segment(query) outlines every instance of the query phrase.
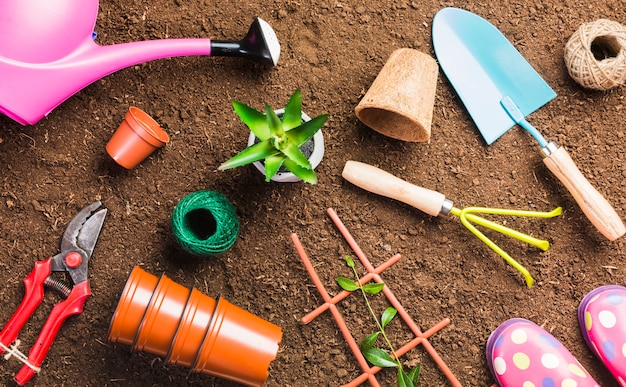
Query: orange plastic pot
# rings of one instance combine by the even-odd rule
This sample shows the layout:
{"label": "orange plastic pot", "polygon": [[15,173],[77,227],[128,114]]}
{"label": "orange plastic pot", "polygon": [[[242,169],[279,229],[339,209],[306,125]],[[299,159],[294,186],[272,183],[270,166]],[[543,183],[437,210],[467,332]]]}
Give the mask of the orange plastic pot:
{"label": "orange plastic pot", "polygon": [[128,345],[132,345],[135,339],[139,327],[144,316],[158,282],[158,277],[144,271],[139,266],[135,266],[130,275],[123,290],[120,300],[112,318],[110,325],[108,337],[109,342],[117,342]]}
{"label": "orange plastic pot", "polygon": [[132,350],[143,351],[166,357],[166,363],[188,367],[193,371],[209,374],[252,386],[261,386],[268,377],[270,363],[275,359],[282,336],[281,328],[234,305],[222,298],[216,300],[195,289],[190,290],[176,283],[163,274],[159,279],[136,266],[129,277],[110,325],[109,341],[132,345]]}
{"label": "orange plastic pot", "polygon": [[171,346],[166,362],[170,364],[191,367],[195,360],[206,335],[210,322],[216,306],[216,300],[208,296],[193,288]]}
{"label": "orange plastic pot", "polygon": [[120,165],[128,169],[132,169],[135,167],[157,149],[169,142],[169,136],[153,118],[137,107],[131,106],[126,114],[124,119],[107,144],[106,149],[107,153]]}
{"label": "orange plastic pot", "polygon": [[262,386],[269,374],[268,368],[271,362],[275,359],[282,336],[281,328],[232,304],[223,298],[219,298],[204,341],[192,370],[196,372],[209,374],[250,386]]}
{"label": "orange plastic pot", "polygon": [[182,315],[190,295],[190,289],[178,284],[163,274],[161,277],[153,294],[137,333],[133,346],[133,350],[143,351],[155,354],[159,356],[164,356],[168,353],[177,329],[181,321]]}

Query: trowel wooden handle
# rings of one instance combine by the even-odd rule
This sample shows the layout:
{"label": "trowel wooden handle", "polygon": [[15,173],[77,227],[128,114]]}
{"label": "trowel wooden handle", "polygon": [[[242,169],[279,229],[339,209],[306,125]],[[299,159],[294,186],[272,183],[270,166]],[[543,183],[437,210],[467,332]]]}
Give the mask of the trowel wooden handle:
{"label": "trowel wooden handle", "polygon": [[348,181],[368,191],[400,201],[410,205],[430,215],[435,216],[439,215],[442,211],[446,199],[443,194],[411,184],[387,172],[378,168],[361,162],[353,161],[347,161],[342,172],[342,176]]}
{"label": "trowel wooden handle", "polygon": [[595,189],[583,175],[567,152],[563,147],[559,147],[543,159],[545,164],[552,172],[565,186],[575,199],[585,214],[596,228],[607,238],[611,241],[614,241],[625,233],[626,229],[622,221],[617,213],[604,197]]}

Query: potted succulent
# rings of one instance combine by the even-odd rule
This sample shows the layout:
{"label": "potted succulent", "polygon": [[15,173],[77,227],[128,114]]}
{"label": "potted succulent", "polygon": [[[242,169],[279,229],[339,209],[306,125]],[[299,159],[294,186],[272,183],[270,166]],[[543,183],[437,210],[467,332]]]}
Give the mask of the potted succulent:
{"label": "potted succulent", "polygon": [[299,89],[293,93],[284,109],[274,110],[265,103],[265,113],[261,112],[237,100],[233,101],[233,108],[241,120],[251,131],[247,147],[227,161],[220,165],[219,169],[224,170],[253,163],[265,176],[267,181],[297,181],[301,180],[311,184],[317,184],[317,178],[314,169],[321,160],[323,153],[323,138],[320,130],[330,116],[326,114],[320,115],[312,119],[302,112],[302,97]]}

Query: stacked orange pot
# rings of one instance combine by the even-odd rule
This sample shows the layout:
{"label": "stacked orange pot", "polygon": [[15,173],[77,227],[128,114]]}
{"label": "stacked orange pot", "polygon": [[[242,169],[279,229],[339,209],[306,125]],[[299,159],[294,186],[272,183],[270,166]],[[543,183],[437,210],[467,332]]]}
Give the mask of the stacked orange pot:
{"label": "stacked orange pot", "polygon": [[216,300],[195,289],[191,290],[173,281],[163,274],[159,279],[136,266],[130,274],[111,322],[108,337],[109,342],[130,345],[132,351],[143,351],[166,357],[166,363],[188,367],[194,372],[210,374],[251,386],[261,386],[267,378],[269,365],[275,359],[282,336],[281,328],[220,298]]}

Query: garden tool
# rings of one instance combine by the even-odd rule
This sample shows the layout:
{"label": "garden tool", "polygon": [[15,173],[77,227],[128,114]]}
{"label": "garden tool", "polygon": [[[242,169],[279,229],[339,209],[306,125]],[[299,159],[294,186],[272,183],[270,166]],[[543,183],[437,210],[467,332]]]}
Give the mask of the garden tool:
{"label": "garden tool", "polygon": [[5,0],[0,3],[0,112],[22,124],[35,124],[57,106],[83,88],[101,78],[123,68],[147,61],[169,57],[193,55],[234,56],[249,58],[271,65],[276,65],[280,54],[280,46],[274,31],[267,22],[259,18],[254,19],[246,36],[241,41],[214,40],[203,38],[150,40],[105,46],[96,44],[94,29],[98,13],[99,0]]}
{"label": "garden tool", "polygon": [[[25,292],[24,298],[10,319],[0,332],[0,353],[7,351],[7,357],[14,356],[25,363],[16,375],[15,380],[18,385],[24,385],[37,373],[64,321],[70,316],[82,313],[85,302],[91,295],[88,273],[88,263],[98,238],[107,210],[97,201],[82,209],[69,223],[63,235],[60,253],[48,259],[36,262],[31,273],[24,278]],[[27,357],[18,350],[19,340],[16,340],[19,332],[35,311],[44,298],[44,286],[58,291],[64,296],[65,300],[56,304],[53,308],[38,337]],[[68,274],[73,284],[72,288],[51,276],[52,272],[63,272]]]}
{"label": "garden tool", "polygon": [[554,98],[556,94],[534,69],[499,31],[487,21],[470,12],[454,8],[445,8],[436,14],[433,23],[433,44],[439,64],[461,99],[488,145],[492,143],[517,123],[531,134],[539,144],[545,165],[565,186],[594,226],[607,238],[612,241],[624,234],[626,229],[619,216],[609,203],[590,183],[583,175],[565,149],[547,140],[524,118]]}
{"label": "garden tool", "polygon": [[550,218],[560,215],[562,211],[561,206],[549,212],[541,212],[479,207],[469,207],[461,209],[454,207],[453,202],[448,199],[441,193],[412,184],[376,167],[356,161],[347,161],[341,175],[350,182],[368,191],[406,203],[432,216],[445,215],[451,214],[459,217],[461,223],[483,242],[523,275],[527,286],[532,287],[534,280],[528,270],[520,264],[473,225],[479,225],[527,243],[545,251],[549,248],[549,242],[520,232],[484,218],[475,214],[482,214]]}

